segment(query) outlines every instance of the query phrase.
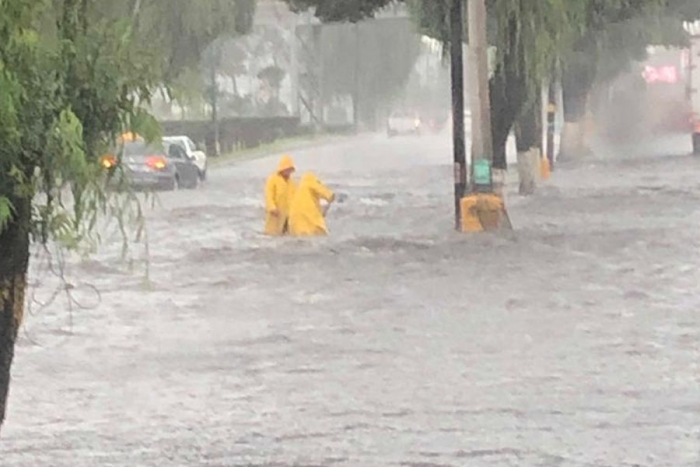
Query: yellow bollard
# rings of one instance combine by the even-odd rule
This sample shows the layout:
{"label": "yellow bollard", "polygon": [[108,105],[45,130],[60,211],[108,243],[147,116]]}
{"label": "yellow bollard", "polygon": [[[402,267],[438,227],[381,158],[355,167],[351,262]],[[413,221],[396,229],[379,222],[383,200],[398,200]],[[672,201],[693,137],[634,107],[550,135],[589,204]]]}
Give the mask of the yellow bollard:
{"label": "yellow bollard", "polygon": [[551,172],[551,168],[549,160],[547,157],[545,157],[541,159],[540,169],[541,177],[542,180],[547,180],[550,178]]}
{"label": "yellow bollard", "polygon": [[461,199],[462,232],[467,233],[482,232],[483,228],[479,219],[476,208],[477,202],[477,195],[471,195]]}
{"label": "yellow bollard", "polygon": [[462,198],[461,203],[462,225],[462,231],[468,233],[497,230],[502,228],[513,229],[502,198],[496,194],[488,194],[473,194]]}

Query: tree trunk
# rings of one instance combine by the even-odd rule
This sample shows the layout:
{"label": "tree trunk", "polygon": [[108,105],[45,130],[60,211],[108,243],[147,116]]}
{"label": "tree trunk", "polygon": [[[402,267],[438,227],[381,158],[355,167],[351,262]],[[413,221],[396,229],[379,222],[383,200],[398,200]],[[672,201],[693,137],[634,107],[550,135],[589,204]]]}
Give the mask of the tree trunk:
{"label": "tree trunk", "polygon": [[218,87],[217,76],[218,72],[216,64],[217,56],[212,64],[211,70],[211,107],[212,109],[211,116],[213,135],[213,149],[212,154],[215,158],[220,156],[220,124],[219,120],[218,97],[219,92]]}
{"label": "tree trunk", "polygon": [[556,86],[556,76],[553,72],[548,83],[547,108],[547,128],[546,149],[547,153],[546,156],[549,162],[550,170],[554,170],[555,138],[556,114],[557,105]]}
{"label": "tree trunk", "polygon": [[516,119],[520,113],[527,97],[527,83],[525,73],[526,69],[524,59],[525,55],[524,46],[517,36],[518,27],[517,18],[512,18],[509,22],[509,44],[506,48],[502,64],[498,66],[490,82],[491,118],[492,123],[493,159],[493,169],[507,170],[506,150],[507,141]]}
{"label": "tree trunk", "polygon": [[15,344],[23,314],[27,272],[29,260],[29,229],[31,217],[31,210],[30,199],[13,199],[12,202],[15,209],[15,213],[12,219],[5,229],[0,234],[0,430],[5,419],[9,391],[11,367],[14,355]]}
{"label": "tree trunk", "polygon": [[231,75],[232,86],[234,97],[238,98],[240,95],[236,77],[234,74],[232,77]]}
{"label": "tree trunk", "polygon": [[516,124],[516,140],[520,186],[519,190],[521,195],[530,195],[535,192],[539,169],[539,159],[542,147],[542,115],[541,88],[538,87],[534,95],[527,106],[525,111],[521,112]]}
{"label": "tree trunk", "polygon": [[361,43],[359,23],[354,24],[355,46],[354,80],[352,100],[353,108],[353,125],[355,133],[359,131],[360,119],[360,91]]}
{"label": "tree trunk", "polygon": [[574,53],[568,64],[563,71],[562,78],[563,106],[565,123],[563,131],[559,159],[564,160],[570,160],[582,158],[590,153],[586,140],[586,118],[588,106],[588,98],[595,79],[595,68],[590,61],[579,53]]}
{"label": "tree trunk", "polygon": [[583,95],[569,91],[564,86],[564,107],[565,121],[562,136],[559,159],[563,161],[570,160],[579,159],[585,156],[586,152],[586,147],[584,139],[586,106],[587,96]]}
{"label": "tree trunk", "polygon": [[507,96],[507,81],[504,69],[498,69],[490,81],[490,92],[491,110],[492,132],[493,167],[504,170],[507,168],[506,153],[506,146],[509,134],[513,124],[515,113]]}

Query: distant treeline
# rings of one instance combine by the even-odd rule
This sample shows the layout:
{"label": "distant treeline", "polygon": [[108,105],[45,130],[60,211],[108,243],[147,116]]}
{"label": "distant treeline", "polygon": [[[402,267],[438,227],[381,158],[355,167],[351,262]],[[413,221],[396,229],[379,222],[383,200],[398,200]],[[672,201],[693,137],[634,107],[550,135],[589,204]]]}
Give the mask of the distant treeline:
{"label": "distant treeline", "polygon": [[[226,153],[243,149],[254,148],[264,144],[268,144],[280,139],[308,135],[315,131],[310,125],[301,125],[299,117],[233,117],[222,119],[219,123],[219,137],[220,153]],[[208,154],[215,154],[215,133],[213,123],[209,121],[167,121],[161,122],[164,135],[186,135],[199,144],[204,144]],[[323,131],[334,133],[342,133],[352,131],[352,126],[327,128]]]}

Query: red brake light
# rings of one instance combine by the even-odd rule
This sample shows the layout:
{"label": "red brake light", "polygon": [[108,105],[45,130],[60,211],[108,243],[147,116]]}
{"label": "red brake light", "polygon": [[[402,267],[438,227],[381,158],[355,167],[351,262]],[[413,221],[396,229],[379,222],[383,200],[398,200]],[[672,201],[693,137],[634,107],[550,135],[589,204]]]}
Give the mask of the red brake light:
{"label": "red brake light", "polygon": [[167,162],[163,157],[157,156],[152,156],[148,158],[147,157],[146,164],[147,166],[153,169],[158,170],[162,170],[167,167],[168,163]]}

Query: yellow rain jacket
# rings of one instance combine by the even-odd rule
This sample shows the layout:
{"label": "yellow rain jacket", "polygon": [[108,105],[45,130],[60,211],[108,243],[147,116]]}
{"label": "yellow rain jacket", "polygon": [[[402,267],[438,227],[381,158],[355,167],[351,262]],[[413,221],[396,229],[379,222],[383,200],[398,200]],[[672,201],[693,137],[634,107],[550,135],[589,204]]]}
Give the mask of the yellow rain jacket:
{"label": "yellow rain jacket", "polygon": [[[288,227],[289,211],[290,206],[295,190],[295,182],[291,179],[285,179],[281,174],[283,171],[294,168],[294,163],[290,156],[284,156],[281,160],[277,170],[273,175],[268,178],[265,189],[266,212],[265,235],[277,236],[285,234]],[[276,211],[277,215],[272,214]]]}
{"label": "yellow rain jacket", "polygon": [[320,201],[322,199],[328,202],[332,202],[334,198],[333,192],[323,185],[314,174],[308,173],[303,176],[293,199],[290,211],[290,234],[297,236],[312,236],[327,235],[328,231],[321,208]]}

